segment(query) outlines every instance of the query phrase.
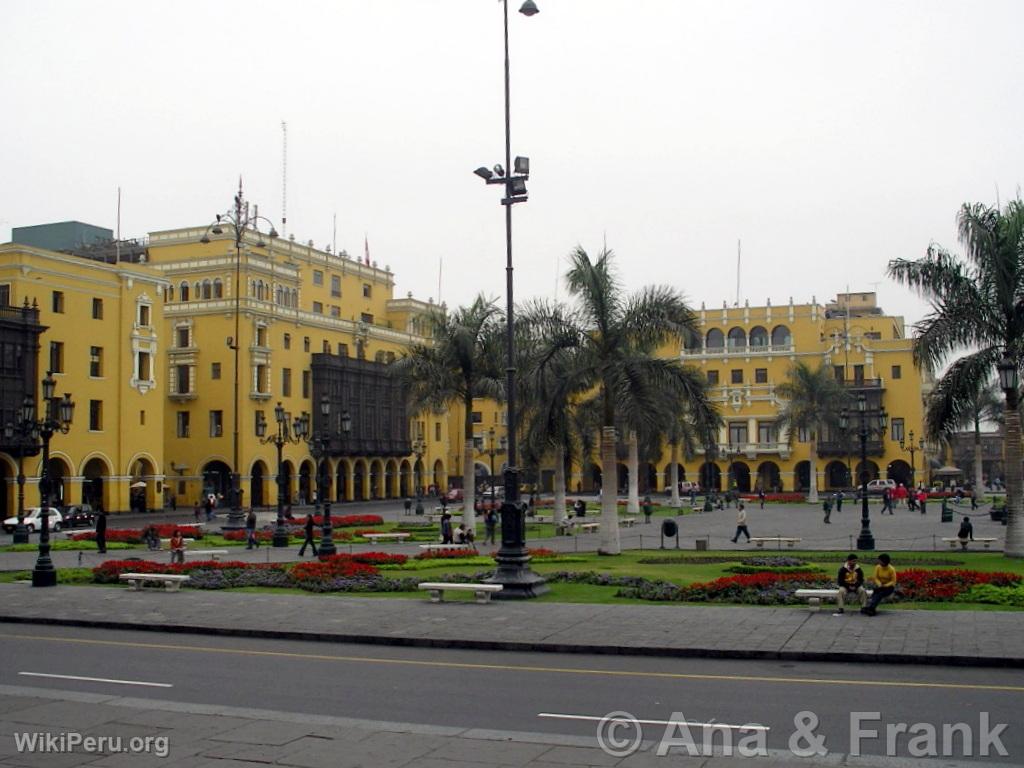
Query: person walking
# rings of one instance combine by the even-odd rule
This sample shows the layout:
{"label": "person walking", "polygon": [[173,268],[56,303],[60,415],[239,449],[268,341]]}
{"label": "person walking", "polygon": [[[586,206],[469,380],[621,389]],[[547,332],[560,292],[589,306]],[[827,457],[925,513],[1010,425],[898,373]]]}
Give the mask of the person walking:
{"label": "person walking", "polygon": [[844,495],[842,490],[837,490],[835,493],[835,508],[837,513],[841,513],[842,504],[844,499]]}
{"label": "person walking", "polygon": [[106,553],[106,540],[107,520],[105,511],[100,510],[97,516],[95,526],[97,550],[100,553]]}
{"label": "person walking", "polygon": [[920,511],[922,515],[926,514],[926,506],[928,495],[926,491],[922,488],[917,491],[917,501],[920,507]]}
{"label": "person walking", "polygon": [[830,524],[830,517],[832,509],[832,503],[826,495],[822,500],[822,505],[824,516],[824,524]]}
{"label": "person walking", "polygon": [[198,500],[194,503],[193,510],[193,514],[195,523],[199,525],[200,519],[200,506]]}
{"label": "person walking", "polygon": [[751,539],[747,525],[747,516],[743,501],[739,501],[737,505],[738,512],[737,515],[737,529],[735,535],[731,540],[734,544],[738,542],[738,538],[741,534],[745,534],[748,544]]}
{"label": "person walking", "polygon": [[313,514],[308,514],[304,526],[304,531],[305,537],[302,545],[298,553],[300,557],[304,556],[307,545],[312,547],[312,555],[317,558],[318,552],[314,538],[314,529],[315,523]]}
{"label": "person walking", "polygon": [[882,499],[883,505],[880,514],[884,514],[887,510],[891,516],[893,513],[893,500],[891,491],[887,488],[883,489]]}
{"label": "person walking", "polygon": [[763,511],[766,499],[766,494],[763,488],[759,488],[758,493],[758,497],[761,511],[762,509]]}
{"label": "person walking", "polygon": [[442,513],[441,522],[441,535],[443,544],[450,544],[454,543],[452,523],[451,522],[451,515],[445,511]]}
{"label": "person walking", "polygon": [[861,613],[870,616],[876,615],[878,606],[882,600],[892,595],[895,591],[897,580],[896,570],[891,565],[891,559],[888,554],[884,553],[878,556],[878,563],[875,567],[873,577],[875,585],[872,595],[867,605],[861,609]]}
{"label": "person walking", "polygon": [[412,499],[407,496],[404,500],[403,507],[404,505],[404,515],[411,515],[412,505]]}
{"label": "person walking", "polygon": [[850,553],[845,562],[839,569],[837,577],[837,582],[839,589],[837,596],[837,609],[835,615],[840,615],[844,613],[846,600],[853,596],[857,598],[862,608],[867,605],[867,593],[863,585],[865,580],[863,572],[858,563],[857,555]]}
{"label": "person walking", "polygon": [[205,513],[206,521],[208,522],[212,521],[213,517],[214,499],[215,498],[212,494],[208,494],[204,501]]}
{"label": "person walking", "polygon": [[485,532],[485,543],[495,544],[497,517],[496,511],[492,508],[488,508],[484,514]]}
{"label": "person walking", "polygon": [[257,519],[254,510],[250,508],[246,518],[247,545],[245,549],[259,548],[260,544],[256,532]]}

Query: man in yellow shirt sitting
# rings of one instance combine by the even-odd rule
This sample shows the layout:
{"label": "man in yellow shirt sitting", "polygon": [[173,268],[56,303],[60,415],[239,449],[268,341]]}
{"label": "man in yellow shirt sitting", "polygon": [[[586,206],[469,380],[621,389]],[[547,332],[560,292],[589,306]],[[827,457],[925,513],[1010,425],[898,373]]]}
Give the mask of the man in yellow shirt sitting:
{"label": "man in yellow shirt sitting", "polygon": [[873,578],[875,585],[871,598],[867,606],[861,609],[862,614],[873,616],[877,613],[877,607],[882,600],[892,595],[895,591],[897,578],[895,569],[890,565],[891,557],[884,553],[879,555],[877,564],[874,569]]}

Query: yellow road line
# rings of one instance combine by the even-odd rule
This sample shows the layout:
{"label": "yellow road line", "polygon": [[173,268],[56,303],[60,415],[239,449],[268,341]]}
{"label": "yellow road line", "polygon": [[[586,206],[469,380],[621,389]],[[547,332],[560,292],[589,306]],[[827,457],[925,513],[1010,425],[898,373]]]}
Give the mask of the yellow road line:
{"label": "yellow road line", "polygon": [[453,669],[548,673],[597,676],[733,682],[757,682],[787,684],[832,685],[875,687],[965,690],[1024,693],[1024,686],[887,680],[841,679],[745,675],[727,675],[594,669],[582,668],[452,662],[274,651],[266,651],[157,643],[142,643],[107,640],[11,634],[0,633],[0,639],[42,641],[88,645],[126,647],[141,649],[195,652],[333,662],[416,666]]}

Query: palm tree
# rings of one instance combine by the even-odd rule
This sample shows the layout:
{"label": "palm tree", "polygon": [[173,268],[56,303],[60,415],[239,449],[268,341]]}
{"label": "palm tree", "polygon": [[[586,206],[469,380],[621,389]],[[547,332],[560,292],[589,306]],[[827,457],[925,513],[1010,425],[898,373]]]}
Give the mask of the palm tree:
{"label": "palm tree", "polygon": [[974,483],[975,493],[980,495],[984,491],[981,441],[981,422],[1001,422],[1003,418],[1003,400],[995,380],[979,381],[980,388],[974,391],[956,389],[959,378],[954,372],[959,360],[936,385],[928,401],[925,417],[926,432],[929,439],[935,441],[947,439],[958,429],[972,429],[974,434]]}
{"label": "palm tree", "polygon": [[666,359],[658,356],[658,349],[671,339],[681,339],[683,333],[696,331],[696,318],[677,290],[663,286],[648,287],[633,295],[625,296],[611,266],[612,253],[605,249],[594,262],[580,246],[570,256],[571,266],[565,277],[569,292],[575,301],[572,328],[566,327],[560,343],[575,348],[575,366],[572,375],[600,408],[602,473],[601,506],[602,554],[620,553],[616,490],[616,424],[653,430],[666,421],[669,409],[682,401],[694,401],[706,397],[703,382],[699,373],[682,365],[678,358]]}
{"label": "palm tree", "polygon": [[776,421],[777,429],[789,428],[791,441],[795,430],[806,430],[809,435],[810,488],[807,501],[814,503],[818,502],[817,471],[817,442],[825,426],[834,426],[838,424],[840,411],[848,401],[848,394],[826,366],[822,365],[815,369],[802,361],[795,364],[789,371],[788,380],[777,387],[778,396],[788,401],[780,411]]}
{"label": "palm tree", "polygon": [[679,409],[675,418],[669,421],[665,433],[665,438],[670,448],[670,507],[680,507],[678,465],[681,451],[687,460],[692,459],[700,448],[717,441],[717,432],[722,423],[722,418],[706,395],[701,400]]}
{"label": "palm tree", "polygon": [[[965,251],[966,261],[959,260],[937,245],[930,246],[925,257],[916,261],[896,260],[889,262],[889,275],[917,292],[931,303],[931,312],[915,327],[915,362],[921,367],[937,371],[949,356],[968,350],[942,377],[938,385],[957,393],[956,400],[963,400],[981,389],[1001,360],[1007,360],[1009,370],[1018,375],[1024,356],[1024,200],[1010,201],[1003,210],[977,203],[963,205],[958,215],[958,237]],[[1005,390],[1005,440],[1007,495],[1007,527],[1004,551],[1007,557],[1024,557],[1024,530],[1021,526],[1024,477],[1021,464],[1021,425],[1017,387]]]}
{"label": "palm tree", "polygon": [[460,308],[450,314],[442,306],[431,314],[432,342],[411,346],[407,354],[392,364],[392,373],[408,386],[410,405],[413,411],[443,411],[455,403],[461,403],[465,412],[463,459],[463,521],[471,531],[475,523],[475,471],[472,415],[474,398],[485,397],[500,399],[504,393],[502,382],[502,314],[493,301],[487,299],[481,294],[467,307]]}

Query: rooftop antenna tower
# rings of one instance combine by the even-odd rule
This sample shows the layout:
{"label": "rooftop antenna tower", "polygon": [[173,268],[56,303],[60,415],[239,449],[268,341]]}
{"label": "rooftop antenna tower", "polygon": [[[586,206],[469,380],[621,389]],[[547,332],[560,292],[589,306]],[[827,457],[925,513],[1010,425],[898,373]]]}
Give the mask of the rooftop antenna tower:
{"label": "rooftop antenna tower", "polygon": [[282,220],[281,218],[282,229],[281,236],[283,238],[287,236],[287,126],[286,122],[282,120],[281,124],[282,132]]}
{"label": "rooftop antenna tower", "polygon": [[737,264],[736,287],[736,298],[734,306],[739,306],[740,296],[740,284],[741,262],[741,240],[739,238],[737,244]]}
{"label": "rooftop antenna tower", "polygon": [[118,264],[120,260],[121,224],[121,189],[118,185],[117,192],[117,230],[115,250],[115,259]]}
{"label": "rooftop antenna tower", "polygon": [[332,248],[332,252],[337,256],[336,233],[337,228],[336,223],[337,217],[335,212],[333,215]]}

